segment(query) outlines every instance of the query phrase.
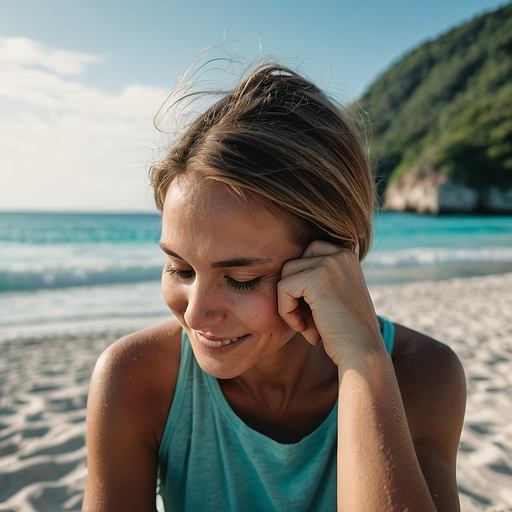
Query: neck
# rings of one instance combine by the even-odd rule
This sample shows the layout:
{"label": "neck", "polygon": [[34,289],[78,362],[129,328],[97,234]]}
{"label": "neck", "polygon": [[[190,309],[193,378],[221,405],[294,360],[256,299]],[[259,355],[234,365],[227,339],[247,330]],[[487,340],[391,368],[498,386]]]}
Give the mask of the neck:
{"label": "neck", "polygon": [[278,354],[242,375],[233,379],[219,381],[224,395],[234,412],[251,428],[281,443],[295,443],[315,430],[327,417],[336,401],[338,387],[337,368],[327,355],[322,345],[313,348],[302,336],[298,335],[281,348]]}
{"label": "neck", "polygon": [[235,391],[249,397],[266,409],[275,413],[287,410],[296,399],[317,390],[323,389],[337,379],[336,367],[327,355],[322,344],[315,347],[308,343],[299,332],[291,339],[275,354],[252,369],[233,379],[221,381],[221,386],[227,397],[226,390]]}

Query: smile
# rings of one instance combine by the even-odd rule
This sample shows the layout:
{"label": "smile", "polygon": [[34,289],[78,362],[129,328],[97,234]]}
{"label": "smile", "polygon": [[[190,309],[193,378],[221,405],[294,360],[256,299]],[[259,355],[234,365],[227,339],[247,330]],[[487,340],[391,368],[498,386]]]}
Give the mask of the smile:
{"label": "smile", "polygon": [[220,342],[223,346],[225,346],[236,343],[242,337],[236,337],[238,338],[227,339],[229,340],[224,340]]}
{"label": "smile", "polygon": [[238,337],[227,339],[223,339],[215,338],[205,335],[201,333],[198,333],[199,337],[202,338],[203,342],[204,343],[211,348],[225,347],[234,344],[250,335],[248,334]]}

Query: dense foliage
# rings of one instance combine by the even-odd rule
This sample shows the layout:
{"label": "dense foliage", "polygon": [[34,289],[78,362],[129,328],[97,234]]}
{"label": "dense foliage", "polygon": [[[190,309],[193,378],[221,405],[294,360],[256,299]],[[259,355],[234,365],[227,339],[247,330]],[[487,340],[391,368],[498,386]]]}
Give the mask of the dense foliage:
{"label": "dense foliage", "polygon": [[434,41],[429,41],[407,55],[381,76],[360,100],[360,107],[368,114],[371,125],[371,153],[381,185],[381,193],[387,184],[398,180],[414,167],[425,165],[450,176],[453,180],[480,189],[490,185],[509,187],[512,183],[512,3],[496,11],[479,17],[443,35]]}

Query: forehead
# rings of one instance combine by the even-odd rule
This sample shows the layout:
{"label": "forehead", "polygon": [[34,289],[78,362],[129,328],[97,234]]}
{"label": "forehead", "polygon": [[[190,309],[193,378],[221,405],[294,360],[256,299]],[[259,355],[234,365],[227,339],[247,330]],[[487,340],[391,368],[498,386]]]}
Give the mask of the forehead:
{"label": "forehead", "polygon": [[272,215],[270,209],[264,206],[263,202],[257,200],[250,195],[244,195],[238,194],[228,186],[217,181],[185,176],[181,176],[172,181],[166,195],[164,205],[164,214],[171,209],[175,213],[193,214],[200,217],[204,216],[209,218],[213,214],[217,216],[223,216],[228,213],[232,215],[262,217]]}
{"label": "forehead", "polygon": [[238,194],[225,184],[211,180],[198,179],[193,177],[181,177],[172,182],[166,195],[163,211],[163,236],[168,235],[174,237],[179,233],[183,236],[206,238],[215,234],[218,238],[219,232],[230,231],[233,236],[238,231],[238,236],[249,235],[253,238],[265,238],[263,233],[269,233],[283,237],[289,238],[290,224],[287,214],[280,215],[276,210],[266,206],[264,200],[260,201],[248,194],[244,196]]}

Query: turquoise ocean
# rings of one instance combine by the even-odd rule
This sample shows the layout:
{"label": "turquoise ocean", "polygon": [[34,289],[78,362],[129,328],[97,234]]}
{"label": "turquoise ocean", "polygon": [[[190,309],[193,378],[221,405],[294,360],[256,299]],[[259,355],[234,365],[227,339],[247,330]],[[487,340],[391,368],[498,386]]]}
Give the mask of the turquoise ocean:
{"label": "turquoise ocean", "polygon": [[[161,220],[158,214],[96,214],[0,212],[0,341],[13,338],[32,337],[68,332],[100,331],[114,329],[135,329],[161,321],[170,315],[161,297],[159,284],[164,258],[158,246]],[[378,214],[375,220],[375,236],[372,251],[362,265],[369,285],[395,284],[428,279],[432,280],[512,272],[512,217],[488,216],[451,216],[435,217],[385,212]]]}

